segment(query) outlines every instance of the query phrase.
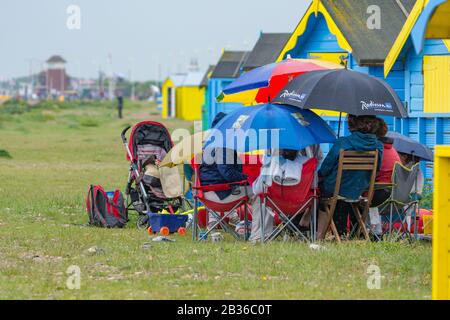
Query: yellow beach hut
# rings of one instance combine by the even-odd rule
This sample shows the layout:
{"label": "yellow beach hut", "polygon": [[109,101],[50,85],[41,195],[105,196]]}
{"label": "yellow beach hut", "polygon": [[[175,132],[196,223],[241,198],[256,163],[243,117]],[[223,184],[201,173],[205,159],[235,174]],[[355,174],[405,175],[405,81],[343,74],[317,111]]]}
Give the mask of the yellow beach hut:
{"label": "yellow beach hut", "polygon": [[170,76],[164,81],[162,91],[163,98],[162,105],[162,114],[163,118],[176,118],[189,121],[201,120],[201,110],[204,103],[204,88],[200,86],[204,75],[202,72],[189,72],[191,73],[179,74],[175,74]]}
{"label": "yellow beach hut", "polygon": [[172,118],[176,117],[176,89],[181,86],[184,81],[186,74],[173,74],[166,79],[163,84],[162,89],[162,116],[164,119],[168,118]]}
{"label": "yellow beach hut", "polygon": [[204,101],[205,89],[201,85],[204,74],[203,72],[192,72],[187,74],[181,86],[178,87],[176,91],[177,111],[177,118],[182,119],[188,121],[192,121],[201,120],[202,116],[201,112]]}

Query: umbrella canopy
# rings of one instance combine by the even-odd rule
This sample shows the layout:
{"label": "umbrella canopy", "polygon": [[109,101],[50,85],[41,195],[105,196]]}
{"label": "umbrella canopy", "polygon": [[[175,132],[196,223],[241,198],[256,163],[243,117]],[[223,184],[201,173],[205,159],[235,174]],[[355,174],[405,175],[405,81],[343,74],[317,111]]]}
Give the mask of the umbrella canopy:
{"label": "umbrella canopy", "polygon": [[202,132],[198,132],[190,136],[183,138],[183,140],[177,144],[169,151],[161,162],[159,166],[162,167],[172,167],[190,162],[194,156],[202,153],[203,144],[206,138],[209,134],[210,130]]}
{"label": "umbrella canopy", "polygon": [[390,132],[386,135],[390,138],[393,139],[394,143],[393,145],[395,149],[399,152],[412,155],[417,158],[422,159],[426,161],[434,161],[433,151],[425,145],[418,142],[417,141],[396,132]]}
{"label": "umbrella canopy", "polygon": [[220,102],[232,102],[241,103],[245,105],[249,105],[263,103],[269,103],[289,81],[300,75],[311,71],[318,70],[338,69],[343,67],[337,64],[325,61],[306,59],[288,59],[280,62],[267,65],[257,68],[245,73],[225,88],[221,95],[216,99]]}
{"label": "umbrella canopy", "polygon": [[289,104],[304,109],[319,109],[332,110],[352,114],[357,116],[368,115],[388,115],[398,117],[407,117],[407,111],[404,107],[397,94],[385,81],[368,75],[363,73],[350,70],[344,69],[340,70],[335,70],[313,71],[296,78],[286,85],[273,101],[274,103]]}
{"label": "umbrella canopy", "polygon": [[295,107],[284,105],[265,104],[252,107],[245,107],[237,109],[232,113],[228,115],[217,124],[206,141],[204,149],[211,148],[227,148],[236,150],[240,152],[248,152],[256,150],[279,149],[284,149],[301,150],[312,145],[324,143],[333,143],[336,139],[335,134],[324,120],[311,111],[307,110],[301,110]]}

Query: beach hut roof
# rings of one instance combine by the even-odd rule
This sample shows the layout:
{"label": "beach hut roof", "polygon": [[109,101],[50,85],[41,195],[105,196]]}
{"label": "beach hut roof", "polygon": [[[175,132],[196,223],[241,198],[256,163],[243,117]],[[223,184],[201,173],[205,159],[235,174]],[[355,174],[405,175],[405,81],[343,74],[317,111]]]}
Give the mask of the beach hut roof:
{"label": "beach hut roof", "polygon": [[241,69],[247,58],[250,52],[244,51],[224,51],[222,55],[211,76],[211,78],[235,78],[239,76]]}
{"label": "beach hut roof", "polygon": [[[401,31],[417,0],[360,0],[356,1],[338,0],[322,0],[323,4],[336,24],[347,40],[353,49],[353,53],[359,65],[383,65],[391,48]],[[380,29],[374,29],[372,30],[368,28],[368,19],[370,16],[367,9],[374,5],[379,7],[380,11],[381,22]]]}
{"label": "beach hut roof", "polygon": [[181,86],[185,86],[196,87],[200,86],[204,75],[202,72],[189,72],[185,77],[183,82]]}
{"label": "beach hut roof", "polygon": [[168,77],[168,79],[170,79],[175,87],[182,86],[184,82],[186,77],[187,77],[187,74],[183,73],[176,73],[178,74],[173,74]]}
{"label": "beach hut roof", "polygon": [[261,35],[247,59],[242,68],[246,71],[265,65],[275,62],[289,39],[291,35],[290,33],[261,33]]}
{"label": "beach hut roof", "polygon": [[214,71],[215,65],[210,65],[207,70],[203,76],[200,86],[203,87],[207,87],[208,85],[208,81],[213,71]]}
{"label": "beach hut roof", "polygon": [[[299,37],[306,35],[313,17],[322,14],[330,30],[336,37],[340,47],[344,50],[350,52],[360,66],[384,66],[388,73],[390,69],[385,66],[394,62],[400,52],[394,52],[398,42],[405,41],[409,34],[406,30],[408,26],[415,22],[423,9],[424,0],[360,0],[356,1],[340,0],[313,0],[307,11],[288,41],[277,60],[279,61],[286,57],[287,53],[294,48],[298,41]],[[376,17],[379,12],[381,21],[379,28],[370,26],[371,16]]]}

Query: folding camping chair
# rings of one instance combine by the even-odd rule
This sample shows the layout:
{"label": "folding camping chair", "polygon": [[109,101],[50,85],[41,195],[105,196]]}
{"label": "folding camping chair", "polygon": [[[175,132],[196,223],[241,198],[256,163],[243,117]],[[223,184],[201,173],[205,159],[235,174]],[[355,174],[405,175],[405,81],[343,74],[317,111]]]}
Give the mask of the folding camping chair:
{"label": "folding camping chair", "polygon": [[[411,226],[414,226],[413,230],[414,236],[417,236],[418,228],[416,216],[419,208],[419,202],[417,194],[417,183],[420,167],[419,162],[411,168],[408,168],[397,162],[394,167],[392,178],[392,189],[391,196],[382,204],[378,207],[381,216],[389,216],[389,221],[383,224],[385,225],[383,235],[387,233],[392,236],[393,232],[398,236],[407,236],[410,241],[412,240],[411,233]],[[398,222],[396,227],[394,228],[395,223]],[[408,218],[412,220],[408,223]],[[412,215],[408,215],[411,211]]]}
{"label": "folding camping chair", "polygon": [[[327,219],[326,228],[331,228],[337,242],[342,242],[333,220],[334,215],[338,201],[342,201],[349,204],[357,220],[358,225],[357,232],[358,237],[362,231],[365,240],[370,240],[368,232],[365,223],[373,196],[374,192],[374,188],[377,171],[378,155],[378,151],[363,152],[347,151],[341,150],[338,165],[335,188],[332,198],[322,199],[325,203]],[[357,199],[349,199],[339,195],[341,186],[342,177],[346,171],[365,171],[370,172],[371,175],[368,192],[363,196],[364,190],[360,190],[361,196]],[[325,236],[326,232],[324,232],[323,237]]]}
{"label": "folding camping chair", "polygon": [[[291,186],[287,186],[273,182],[271,187],[268,188],[264,195],[263,203],[271,209],[275,215],[275,221],[279,220],[280,222],[270,235],[264,241],[270,241],[275,239],[285,230],[289,230],[300,239],[308,242],[308,239],[294,222],[297,217],[308,212],[308,210],[313,210],[313,205],[316,200],[317,190],[313,190],[314,177],[317,169],[318,163],[317,159],[311,158],[303,164],[301,180],[297,185]],[[314,232],[314,224],[311,224],[311,237]]]}
{"label": "folding camping chair", "polygon": [[[258,156],[243,155],[243,172],[249,175],[248,179],[243,181],[217,185],[202,186],[200,180],[200,165],[198,159],[193,159],[192,164],[194,171],[194,183],[193,187],[194,195],[194,207],[193,230],[193,236],[194,240],[204,240],[218,225],[225,231],[231,234],[235,239],[240,240],[240,236],[227,222],[228,218],[233,212],[243,208],[244,214],[244,224],[245,234],[244,239],[247,241],[250,235],[247,228],[250,216],[249,211],[249,206],[250,196],[246,195],[232,202],[227,203],[215,202],[205,198],[204,192],[217,191],[221,191],[232,190],[234,187],[248,185],[251,181],[255,179],[254,175],[259,175],[258,171],[261,166],[261,162]],[[199,239],[198,231],[199,223],[199,203],[200,201],[217,220],[212,224],[208,226],[208,214],[206,211],[206,220],[205,224],[206,230],[203,234],[201,239]]]}

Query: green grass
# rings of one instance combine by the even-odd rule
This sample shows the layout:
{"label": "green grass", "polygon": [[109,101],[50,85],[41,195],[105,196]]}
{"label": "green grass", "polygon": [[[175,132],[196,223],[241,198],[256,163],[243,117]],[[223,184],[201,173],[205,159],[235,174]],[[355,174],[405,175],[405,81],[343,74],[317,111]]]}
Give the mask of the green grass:
{"label": "green grass", "polygon": [[[227,241],[219,243],[192,243],[189,237],[173,236],[175,243],[151,243],[151,248],[143,248],[143,244],[149,241],[146,232],[135,229],[133,222],[124,230],[109,230],[86,227],[87,218],[84,203],[89,184],[101,184],[108,188],[124,188],[126,181],[128,167],[119,135],[122,127],[145,119],[160,120],[153,106],[127,103],[125,110],[126,119],[118,120],[112,104],[39,107],[16,114],[9,105],[7,112],[0,111],[0,149],[7,150],[8,157],[0,157],[0,298],[41,299],[128,299],[132,298],[157,299],[356,299],[429,299],[431,294],[431,248],[430,244],[370,243],[356,242],[339,245],[328,243],[325,251],[312,251],[306,244],[277,242],[263,246]],[[75,264],[81,268],[81,290],[70,290],[66,288],[67,268]],[[368,290],[367,285],[367,267],[372,264],[379,265],[382,277],[380,290]],[[170,119],[166,123],[170,129],[182,127],[191,129],[192,124]],[[87,250],[94,245],[104,250],[98,254],[90,254]]]}

